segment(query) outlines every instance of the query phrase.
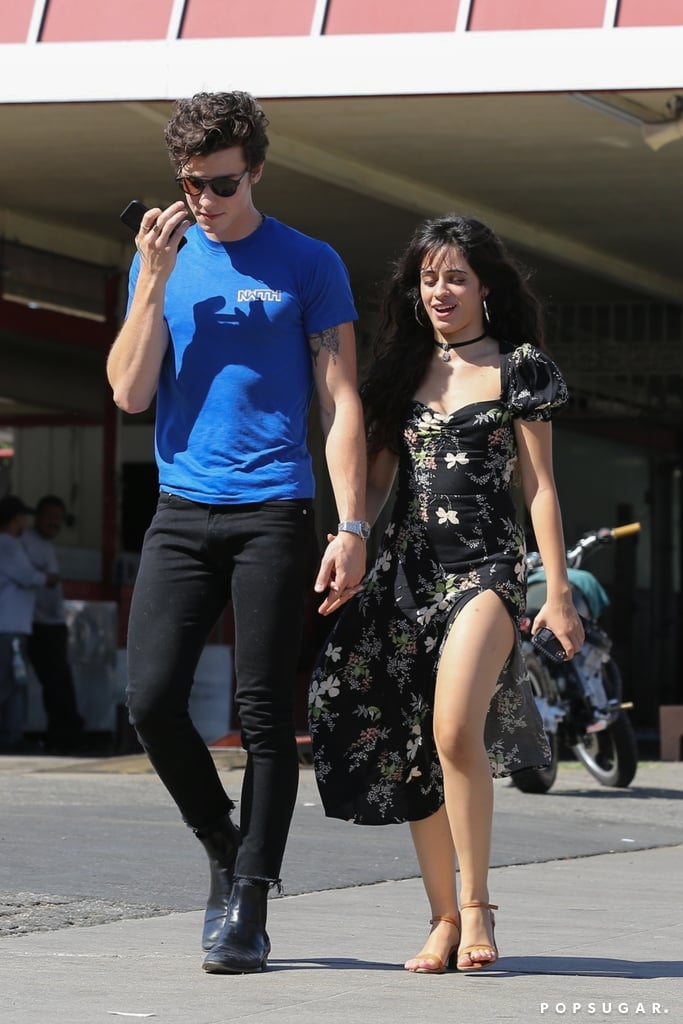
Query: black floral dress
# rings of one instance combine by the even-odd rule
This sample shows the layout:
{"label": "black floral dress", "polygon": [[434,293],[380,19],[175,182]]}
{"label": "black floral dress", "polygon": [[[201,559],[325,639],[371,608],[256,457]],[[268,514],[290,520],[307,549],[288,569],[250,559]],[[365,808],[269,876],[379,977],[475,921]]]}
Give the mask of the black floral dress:
{"label": "black floral dress", "polygon": [[[309,701],[309,719],[317,780],[326,815],[366,824],[381,824],[423,819],[443,804],[442,774],[433,738],[432,717],[435,682],[440,653],[455,616],[467,601],[488,588],[498,593],[516,625],[524,610],[526,578],[524,533],[516,518],[512,490],[517,454],[513,419],[545,420],[568,399],[566,386],[556,365],[536,347],[526,344],[501,355],[501,398],[470,404],[446,416],[415,400],[410,404],[404,430],[395,503],[377,559],[364,580],[364,589],[345,606],[313,670]],[[502,777],[522,768],[546,764],[550,754],[524,665],[518,628],[515,647],[501,674],[487,715],[485,738],[493,777]]]}

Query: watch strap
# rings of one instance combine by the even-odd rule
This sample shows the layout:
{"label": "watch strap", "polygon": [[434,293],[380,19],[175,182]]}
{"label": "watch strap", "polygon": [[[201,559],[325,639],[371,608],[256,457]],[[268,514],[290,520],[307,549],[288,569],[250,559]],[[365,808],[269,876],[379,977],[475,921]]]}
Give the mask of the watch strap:
{"label": "watch strap", "polygon": [[349,532],[357,535],[366,540],[369,538],[371,530],[370,524],[365,521],[343,521],[338,523],[338,532]]}

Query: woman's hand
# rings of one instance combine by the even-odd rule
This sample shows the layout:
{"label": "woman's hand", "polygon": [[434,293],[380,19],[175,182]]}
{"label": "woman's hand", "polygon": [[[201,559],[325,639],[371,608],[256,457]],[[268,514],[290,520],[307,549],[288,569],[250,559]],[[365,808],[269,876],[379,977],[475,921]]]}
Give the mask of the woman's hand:
{"label": "woman's hand", "polygon": [[581,648],[585,639],[584,629],[580,618],[572,602],[568,601],[557,602],[547,601],[541,608],[532,625],[532,635],[544,626],[550,628],[565,649],[567,660],[571,660]]}

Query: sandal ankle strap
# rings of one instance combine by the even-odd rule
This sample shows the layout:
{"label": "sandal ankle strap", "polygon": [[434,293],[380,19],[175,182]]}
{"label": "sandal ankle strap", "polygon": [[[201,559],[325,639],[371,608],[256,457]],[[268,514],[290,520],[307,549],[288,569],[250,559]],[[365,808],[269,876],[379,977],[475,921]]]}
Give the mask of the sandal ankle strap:
{"label": "sandal ankle strap", "polygon": [[478,908],[491,909],[495,910],[499,909],[498,905],[493,904],[482,901],[476,900],[470,902],[462,903],[460,909],[474,908]]}
{"label": "sandal ankle strap", "polygon": [[445,916],[436,916],[430,919],[430,924],[434,925],[439,922],[446,922],[454,926],[459,927],[459,921],[453,917],[443,915]]}

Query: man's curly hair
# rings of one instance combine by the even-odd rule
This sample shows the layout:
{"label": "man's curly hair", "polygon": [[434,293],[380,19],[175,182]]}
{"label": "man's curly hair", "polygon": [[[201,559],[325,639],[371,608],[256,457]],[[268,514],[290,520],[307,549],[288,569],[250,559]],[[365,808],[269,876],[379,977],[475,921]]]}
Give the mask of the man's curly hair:
{"label": "man's curly hair", "polygon": [[178,99],[164,133],[170,159],[178,173],[189,159],[195,156],[204,156],[225,148],[242,146],[248,169],[252,170],[264,161],[268,145],[267,128],[269,122],[259,104],[249,93],[238,91],[215,93],[200,92],[188,99]]}

